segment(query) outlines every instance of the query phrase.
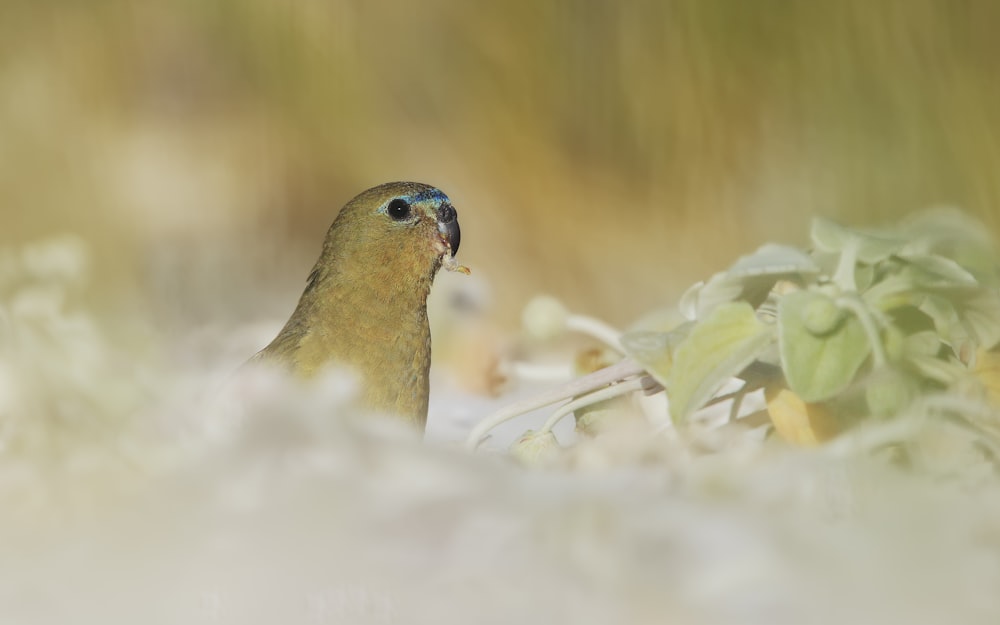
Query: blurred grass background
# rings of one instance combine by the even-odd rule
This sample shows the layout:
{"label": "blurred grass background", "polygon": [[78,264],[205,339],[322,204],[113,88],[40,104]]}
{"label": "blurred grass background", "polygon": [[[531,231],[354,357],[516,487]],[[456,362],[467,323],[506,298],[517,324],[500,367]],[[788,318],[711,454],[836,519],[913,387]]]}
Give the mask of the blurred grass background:
{"label": "blurred grass background", "polygon": [[464,235],[460,259],[494,287],[498,319],[511,324],[528,296],[550,291],[578,309],[624,324],[654,306],[672,303],[682,289],[768,239],[804,244],[808,220],[819,213],[853,223],[881,223],[933,204],[956,204],[1000,230],[1000,42],[995,35],[1000,4],[986,0],[756,0],[694,0],[621,3],[513,0],[503,3],[428,0],[419,3],[336,0],[175,0],[153,3],[118,0],[1,0],[0,5],[0,243],[15,243],[69,230],[95,246],[97,299],[104,304],[126,301],[181,323],[281,318],[291,310],[327,227],[342,203],[367,186],[393,179],[413,179],[440,185],[458,206]]}

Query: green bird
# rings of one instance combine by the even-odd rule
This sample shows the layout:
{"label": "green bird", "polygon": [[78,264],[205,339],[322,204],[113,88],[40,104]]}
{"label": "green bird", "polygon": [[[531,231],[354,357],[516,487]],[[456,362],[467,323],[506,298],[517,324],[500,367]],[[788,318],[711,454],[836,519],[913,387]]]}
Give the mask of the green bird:
{"label": "green bird", "polygon": [[460,230],[456,211],[446,194],[434,187],[416,182],[391,182],[363,191],[342,208],[326,235],[321,255],[311,272],[296,309],[276,338],[250,360],[282,365],[299,377],[310,377],[332,364],[351,368],[361,377],[363,404],[373,411],[397,415],[423,429],[427,418],[431,345],[426,303],[434,278],[441,266],[468,274],[468,270],[453,261],[460,245]]}

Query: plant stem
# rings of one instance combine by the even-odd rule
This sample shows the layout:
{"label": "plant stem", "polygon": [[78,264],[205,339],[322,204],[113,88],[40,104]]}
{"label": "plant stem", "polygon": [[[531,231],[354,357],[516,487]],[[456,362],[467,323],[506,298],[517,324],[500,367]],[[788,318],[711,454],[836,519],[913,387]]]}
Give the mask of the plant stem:
{"label": "plant stem", "polygon": [[882,368],[886,366],[888,361],[877,326],[869,310],[857,293],[846,293],[835,300],[837,305],[848,310],[856,316],[865,332],[872,347],[875,368]]}
{"label": "plant stem", "polygon": [[565,416],[580,408],[599,402],[644,389],[644,382],[642,378],[637,378],[615,384],[577,398],[556,409],[537,433],[547,433]]}
{"label": "plant stem", "polygon": [[845,246],[840,255],[837,268],[832,279],[835,284],[844,292],[856,292],[857,290],[855,275],[859,242],[853,237]]}
{"label": "plant stem", "polygon": [[749,383],[744,383],[738,390],[733,393],[733,399],[728,416],[727,422],[732,422],[736,420],[740,409],[742,405],[742,402],[748,392]]}
{"label": "plant stem", "polygon": [[620,353],[624,353],[620,340],[621,332],[612,326],[602,321],[595,318],[583,315],[571,314],[566,321],[566,328],[573,331],[588,335],[597,339],[611,347]]}
{"label": "plant stem", "polygon": [[519,401],[505,407],[482,420],[475,426],[466,438],[465,447],[471,451],[477,448],[490,430],[504,422],[529,412],[593,390],[623,379],[644,373],[645,369],[629,357],[620,362],[544,392],[539,395]]}

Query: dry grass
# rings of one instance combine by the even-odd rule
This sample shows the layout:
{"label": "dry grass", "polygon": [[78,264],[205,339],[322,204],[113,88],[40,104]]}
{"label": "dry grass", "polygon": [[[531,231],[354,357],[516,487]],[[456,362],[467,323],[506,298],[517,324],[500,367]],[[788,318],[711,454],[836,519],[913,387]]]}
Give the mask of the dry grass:
{"label": "dry grass", "polygon": [[[531,293],[552,290],[575,306],[623,324],[763,239],[790,240],[814,214],[839,215],[850,221],[881,221],[940,202],[958,204],[998,228],[996,165],[1000,155],[1000,89],[994,79],[1000,57],[989,26],[1000,9],[982,2],[841,2],[825,8],[812,3],[687,2],[548,8],[527,1],[486,8],[441,0],[417,5],[251,1],[140,3],[104,0],[81,5],[8,1],[2,26],[0,84],[8,95],[0,109],[0,203],[6,212],[4,240],[25,240],[60,229],[78,232],[98,242],[103,283],[143,282],[180,248],[187,265],[166,270],[236,278],[230,310],[214,310],[214,319],[251,316],[243,302],[260,283],[287,296],[303,274],[336,208],[360,189],[388,179],[421,179],[438,184],[455,197],[466,233],[463,257],[495,284],[500,315],[508,322]],[[183,300],[204,297],[194,289]]]}

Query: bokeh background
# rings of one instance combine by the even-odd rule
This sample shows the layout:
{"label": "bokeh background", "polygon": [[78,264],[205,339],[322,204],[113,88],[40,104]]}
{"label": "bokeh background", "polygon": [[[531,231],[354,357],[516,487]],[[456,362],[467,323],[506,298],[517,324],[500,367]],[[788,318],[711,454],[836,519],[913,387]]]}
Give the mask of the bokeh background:
{"label": "bokeh background", "polygon": [[[465,0],[0,0],[0,593],[0,623],[665,623],[1000,623],[1000,493],[993,459],[968,463],[947,427],[919,431],[927,472],[902,472],[844,440],[808,452],[733,432],[624,432],[579,442],[550,470],[525,469],[501,453],[466,454],[452,448],[480,418],[532,388],[497,383],[505,358],[568,367],[564,344],[537,346],[518,338],[519,312],[535,293],[546,293],[619,327],[675,303],[680,292],[768,240],[806,245],[809,220],[819,214],[855,225],[889,223],[933,205],[955,204],[1000,234],[1000,1],[976,0],[511,0],[490,3]],[[428,439],[358,414],[349,382],[334,376],[311,387],[235,368],[270,339],[293,308],[338,207],[368,186],[400,178],[437,184],[459,208],[468,278],[442,272],[433,293],[447,305],[431,308],[436,363]],[[521,420],[489,443],[500,452],[528,426]]]}
{"label": "bokeh background", "polygon": [[983,0],[946,0],[539,2],[520,0],[499,3],[429,0],[420,3],[331,0],[172,0],[167,2],[2,0],[0,26],[0,243],[15,243],[66,231],[84,236],[96,254],[93,288],[99,301],[140,305],[163,325],[277,319],[290,312],[326,229],[342,203],[364,188],[391,179],[416,179],[441,186],[459,207],[464,234],[461,257],[492,290],[492,313],[509,327],[530,294],[550,291],[578,309],[623,325],[766,240],[805,243],[808,220],[817,213],[857,223],[884,223],[930,205],[955,204],[1000,229],[1000,44],[995,36],[1000,4]]}

